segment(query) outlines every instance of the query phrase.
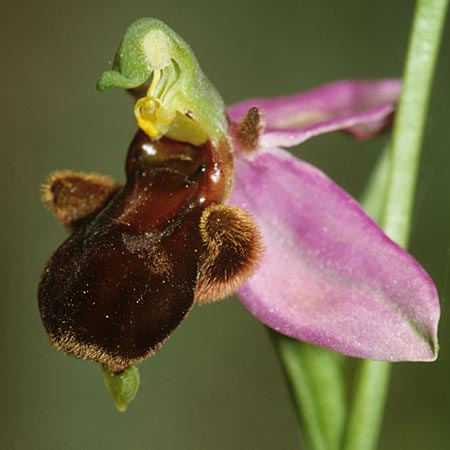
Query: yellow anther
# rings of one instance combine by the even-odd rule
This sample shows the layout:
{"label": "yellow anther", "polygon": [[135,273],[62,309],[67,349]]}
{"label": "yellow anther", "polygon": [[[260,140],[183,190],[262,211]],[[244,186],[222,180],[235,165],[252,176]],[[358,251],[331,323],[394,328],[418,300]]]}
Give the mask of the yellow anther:
{"label": "yellow anther", "polygon": [[135,105],[134,110],[135,117],[139,128],[143,130],[149,137],[156,138],[162,135],[156,116],[156,110],[158,107],[158,103],[153,99],[149,97],[145,97],[138,99]]}
{"label": "yellow anther", "polygon": [[147,96],[139,99],[137,101],[134,108],[134,112],[138,126],[151,138],[158,138],[166,133],[170,124],[173,120],[176,114],[175,110],[168,109],[158,98],[154,96],[157,85],[161,78],[161,70],[154,70],[152,80],[147,92]]}
{"label": "yellow anther", "polygon": [[205,132],[199,124],[181,112],[167,107],[155,94],[157,90],[157,86],[161,78],[161,70],[153,70],[153,77],[145,97],[138,99],[134,108],[134,112],[138,127],[146,133],[151,138],[158,139],[164,135],[176,140],[184,142],[189,142],[195,145],[199,145],[207,142],[207,136]]}

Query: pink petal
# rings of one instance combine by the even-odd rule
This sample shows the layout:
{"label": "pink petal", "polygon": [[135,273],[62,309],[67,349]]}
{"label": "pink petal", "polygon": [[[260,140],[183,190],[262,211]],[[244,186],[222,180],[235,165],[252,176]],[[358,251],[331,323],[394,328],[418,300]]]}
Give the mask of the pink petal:
{"label": "pink petal", "polygon": [[230,202],[251,212],[260,226],[266,247],[262,262],[254,275],[239,291],[238,295],[253,314],[268,326],[286,335],[352,356],[391,361],[412,360],[435,360],[437,351],[437,326],[439,315],[439,302],[433,282],[421,266],[406,252],[390,240],[374,222],[365,214],[357,202],[317,169],[279,149],[267,149],[236,161],[236,182]]}
{"label": "pink petal", "polygon": [[391,124],[396,102],[400,93],[401,85],[400,80],[379,80],[377,81],[341,81],[330,84],[293,96],[268,99],[259,98],[246,101],[228,108],[228,114],[233,122],[238,122],[250,108],[256,106],[263,111],[266,127],[265,133],[261,137],[261,145],[267,147],[296,145],[316,135],[337,130],[345,130],[360,139],[368,139],[378,134]]}

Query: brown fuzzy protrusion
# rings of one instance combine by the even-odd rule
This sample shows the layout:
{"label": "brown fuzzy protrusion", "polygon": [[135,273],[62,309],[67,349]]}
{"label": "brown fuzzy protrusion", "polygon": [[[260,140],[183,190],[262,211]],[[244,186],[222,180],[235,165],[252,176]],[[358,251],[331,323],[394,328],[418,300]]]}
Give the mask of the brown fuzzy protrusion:
{"label": "brown fuzzy protrusion", "polygon": [[200,223],[200,232],[204,248],[204,252],[200,262],[200,272],[195,295],[197,303],[207,303],[219,300],[235,292],[253,272],[256,267],[262,253],[262,239],[257,225],[250,214],[238,207],[215,204],[209,207],[203,212]]}
{"label": "brown fuzzy protrusion", "polygon": [[238,134],[238,138],[241,145],[243,149],[251,151],[257,148],[258,142],[260,133],[261,134],[263,127],[263,123],[262,116],[260,110],[256,107],[252,107],[243,118],[240,122],[237,130]]}
{"label": "brown fuzzy protrusion", "polygon": [[64,171],[57,171],[51,174],[46,182],[42,187],[42,201],[53,213],[60,223],[68,226],[72,226],[77,222],[86,217],[92,214],[103,206],[119,188],[119,185],[109,176],[92,173],[85,173],[66,170]]}

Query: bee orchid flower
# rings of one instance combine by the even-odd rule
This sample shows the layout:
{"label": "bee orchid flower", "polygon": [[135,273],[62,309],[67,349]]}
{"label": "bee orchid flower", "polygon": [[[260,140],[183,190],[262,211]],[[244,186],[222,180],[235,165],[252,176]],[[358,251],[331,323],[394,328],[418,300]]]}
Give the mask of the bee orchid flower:
{"label": "bee orchid flower", "polygon": [[141,19],[132,25],[123,38],[111,69],[101,75],[97,87],[102,91],[114,87],[126,89],[136,98],[134,113],[139,130],[131,144],[125,161],[126,181],[122,186],[107,176],[66,171],[54,173],[44,187],[43,198],[59,220],[73,231],[71,235],[55,252],[45,267],[39,289],[40,313],[53,346],[77,357],[97,361],[111,374],[119,374],[156,352],[196,303],[210,303],[236,292],[250,311],[266,325],[283,334],[353,356],[390,361],[436,359],[439,304],[436,290],[429,276],[411,255],[391,241],[355,200],[318,169],[282,150],[321,134],[341,129],[361,140],[374,137],[390,126],[401,86],[398,80],[362,81],[342,81],[289,97],[249,100],[228,108],[201,70],[190,47],[166,25],[156,19]]}

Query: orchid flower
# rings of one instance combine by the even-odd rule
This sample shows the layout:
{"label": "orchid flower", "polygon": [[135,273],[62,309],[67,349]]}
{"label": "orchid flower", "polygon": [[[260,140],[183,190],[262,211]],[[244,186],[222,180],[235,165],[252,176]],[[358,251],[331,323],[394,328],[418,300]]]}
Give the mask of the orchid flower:
{"label": "orchid flower", "polygon": [[99,362],[107,370],[107,384],[115,390],[112,377],[119,376],[159,349],[196,303],[210,303],[236,292],[248,309],[266,325],[282,334],[356,357],[394,361],[426,361],[436,359],[439,304],[434,283],[414,258],[389,239],[358,203],[319,170],[279,148],[294,146],[322,133],[343,130],[359,139],[372,138],[390,126],[401,85],[397,80],[365,81],[341,81],[292,97],[249,100],[226,109],[221,98],[201,70],[190,47],[166,25],[156,19],[141,19],[132,25],[123,38],[111,70],[103,73],[98,82],[99,91],[115,87],[127,89],[136,99],[134,112],[139,129],[126,157],[127,182],[123,187],[107,176],[66,171],[53,173],[43,191],[44,201],[73,232],[51,258],[44,271],[39,290],[39,303],[42,318],[53,346],[75,356]]}

